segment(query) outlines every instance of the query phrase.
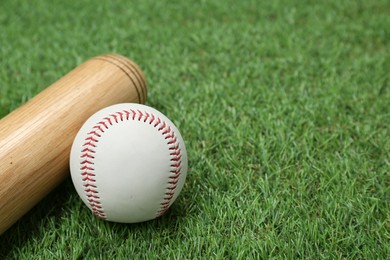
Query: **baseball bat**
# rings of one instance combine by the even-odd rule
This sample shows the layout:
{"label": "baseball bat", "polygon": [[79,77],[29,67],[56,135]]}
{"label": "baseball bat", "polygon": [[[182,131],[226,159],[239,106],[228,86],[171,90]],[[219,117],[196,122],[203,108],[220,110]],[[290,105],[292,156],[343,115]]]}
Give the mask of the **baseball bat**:
{"label": "baseball bat", "polygon": [[108,54],[93,58],[80,65],[54,83],[22,106],[0,120],[0,235],[4,232],[69,175],[69,153],[73,140],[83,123],[94,113],[107,106],[122,102],[145,103],[147,94],[146,82],[143,74],[139,67],[129,59],[119,55]]}

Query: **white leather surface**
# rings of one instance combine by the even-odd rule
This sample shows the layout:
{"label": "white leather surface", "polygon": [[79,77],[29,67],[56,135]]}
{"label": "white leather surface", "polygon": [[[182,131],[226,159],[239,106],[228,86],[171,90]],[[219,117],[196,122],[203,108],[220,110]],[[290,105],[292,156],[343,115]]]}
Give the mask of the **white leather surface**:
{"label": "white leather surface", "polygon": [[[101,110],[88,119],[80,130],[75,139],[71,150],[70,161],[71,176],[75,187],[79,195],[85,204],[101,217],[110,221],[128,223],[140,222],[152,219],[160,215],[167,209],[162,203],[166,203],[169,207],[178,196],[184,184],[187,172],[187,155],[184,142],[179,132],[171,121],[159,111],[144,105],[127,103],[114,105]],[[177,151],[176,155],[172,155],[172,151]],[[175,176],[179,170],[179,177]],[[92,202],[87,200],[92,198]],[[82,181],[88,176],[87,180]]]}

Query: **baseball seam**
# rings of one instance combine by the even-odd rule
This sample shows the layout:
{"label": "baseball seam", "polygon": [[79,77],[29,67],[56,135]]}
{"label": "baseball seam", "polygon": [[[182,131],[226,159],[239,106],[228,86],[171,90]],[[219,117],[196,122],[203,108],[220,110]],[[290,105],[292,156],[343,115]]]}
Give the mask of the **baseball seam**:
{"label": "baseball seam", "polygon": [[142,122],[147,123],[158,130],[164,138],[168,147],[170,155],[170,170],[165,193],[160,204],[160,208],[156,211],[156,218],[164,214],[170,206],[175,193],[176,188],[181,175],[182,159],[180,144],[175,134],[169,125],[154,114],[139,110],[129,109],[131,110],[124,110],[113,113],[103,119],[95,125],[92,128],[88,133],[84,143],[82,146],[80,167],[82,182],[89,206],[95,215],[103,219],[108,219],[101,203],[98,188],[96,184],[95,161],[95,155],[99,140],[104,134],[113,124],[117,124],[123,121],[136,120]]}

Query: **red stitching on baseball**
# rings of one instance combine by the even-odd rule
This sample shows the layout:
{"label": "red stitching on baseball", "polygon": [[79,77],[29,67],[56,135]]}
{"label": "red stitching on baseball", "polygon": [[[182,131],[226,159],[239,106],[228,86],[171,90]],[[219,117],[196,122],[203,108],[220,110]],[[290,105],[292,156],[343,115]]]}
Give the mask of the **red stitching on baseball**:
{"label": "red stitching on baseball", "polygon": [[155,117],[153,113],[151,116],[151,121],[150,119],[149,124],[152,124],[155,119]]}
{"label": "red stitching on baseball", "polygon": [[158,127],[156,126],[159,125],[161,122],[160,118],[157,118],[157,122],[155,123],[154,127]]}
{"label": "red stitching on baseball", "polygon": [[110,118],[109,117],[105,117],[104,120],[108,121],[109,124],[112,125],[112,122]]}
{"label": "red stitching on baseball", "polygon": [[172,190],[176,189],[177,185],[172,185],[172,186],[167,188],[167,189]]}
{"label": "red stitching on baseball", "polygon": [[[97,129],[104,133],[104,132],[103,128],[99,125],[97,125],[93,127],[93,129]],[[99,137],[100,137],[100,136],[99,135]]]}
{"label": "red stitching on baseball", "polygon": [[102,121],[97,124],[99,124],[103,125],[107,130],[108,128],[107,124],[103,121]]}
{"label": "red stitching on baseball", "polygon": [[86,199],[90,202],[94,202],[95,204],[99,204],[100,206],[101,202],[97,201],[96,201],[93,199]]}
{"label": "red stitching on baseball", "polygon": [[113,114],[109,115],[114,118],[115,122],[118,123],[118,116],[115,114]]}
{"label": "red stitching on baseball", "polygon": [[85,147],[82,151],[83,153],[86,152],[90,153],[94,153],[96,152],[92,150],[87,147],[86,149]]}
{"label": "red stitching on baseball", "polygon": [[[166,135],[166,134],[171,132],[170,126],[168,126],[168,129],[167,129],[161,134],[165,135]],[[167,137],[164,138],[167,139]],[[169,139],[169,136],[168,137]]]}
{"label": "red stitching on baseball", "polygon": [[96,185],[90,184],[85,184],[84,187],[90,187],[97,188]]}
{"label": "red stitching on baseball", "polygon": [[[107,124],[103,121],[97,123],[88,134],[88,137],[85,138],[85,142],[83,145],[82,155],[81,158],[88,158],[80,162],[82,172],[81,174],[84,188],[86,195],[88,199],[88,203],[93,213],[97,216],[104,219],[106,218],[106,216],[100,205],[100,203],[97,189],[94,171],[95,169],[89,165],[94,165],[93,161],[95,158],[93,154],[95,154],[96,143],[98,143],[99,139],[104,131],[102,125],[108,130]],[[97,131],[101,131],[100,135]]]}
{"label": "red stitching on baseball", "polygon": [[170,153],[171,156],[180,156],[181,152],[179,149],[177,150],[176,150]]}
{"label": "red stitching on baseball", "polygon": [[126,115],[126,120],[130,120],[129,119],[130,112],[125,110],[123,111]]}
{"label": "red stitching on baseball", "polygon": [[86,142],[88,143],[83,144],[83,146],[89,146],[96,147],[96,145],[95,144],[91,142]]}
{"label": "red stitching on baseball", "polygon": [[181,161],[180,160],[176,163],[171,164],[171,167],[178,168],[181,166]]}
{"label": "red stitching on baseball", "polygon": [[95,170],[91,167],[87,166],[84,165],[84,166],[79,169],[83,170]]}
{"label": "red stitching on baseball", "polygon": [[[160,131],[166,127],[166,123],[164,121],[162,125],[160,128],[157,129]],[[165,134],[163,133],[162,133],[163,135]],[[169,128],[169,130],[170,130],[170,129]]]}
{"label": "red stitching on baseball", "polygon": [[176,174],[174,176],[170,176],[169,179],[173,179],[173,180],[177,179],[180,175],[180,171],[171,171],[169,172]]}
{"label": "red stitching on baseball", "polygon": [[131,109],[132,114],[133,112],[132,119],[133,120],[134,120],[136,115],[136,112],[135,111]]}
{"label": "red stitching on baseball", "polygon": [[94,163],[90,161],[86,160],[84,161],[82,161],[81,164],[89,164],[93,165]]}
{"label": "red stitching on baseball", "polygon": [[98,137],[100,137],[102,136],[95,131],[91,131],[91,132],[87,134],[92,134]]}
{"label": "red stitching on baseball", "polygon": [[139,110],[136,111],[140,113],[139,114],[138,121],[140,121],[143,116],[143,113]]}
{"label": "red stitching on baseball", "polygon": [[91,167],[94,163],[95,155],[96,151],[95,149],[99,140],[104,132],[104,128],[109,130],[109,125],[113,125],[113,121],[119,124],[118,117],[121,121],[125,120],[142,121],[151,125],[154,123],[153,127],[160,131],[169,148],[171,159],[171,168],[167,182],[166,192],[165,192],[160,205],[161,206],[156,213],[156,217],[163,215],[168,209],[171,203],[175,193],[181,173],[181,162],[182,156],[180,146],[177,138],[175,134],[167,123],[163,121],[158,117],[145,111],[130,109],[116,112],[104,118],[94,126],[85,139],[83,146],[81,158],[85,160],[80,161],[80,167],[83,184],[86,194],[89,206],[94,214],[99,217],[105,219],[107,218],[104,208],[101,204],[99,194],[98,188],[96,184],[95,173],[94,174],[95,169]]}
{"label": "red stitching on baseball", "polygon": [[121,112],[117,112],[118,115],[119,113],[120,119],[122,122],[123,120],[123,113]]}
{"label": "red stitching on baseball", "polygon": [[[181,157],[182,159],[181,150],[179,144],[175,135],[171,128],[169,127],[161,134],[165,135],[165,138],[169,147],[171,157],[171,161],[177,162],[170,165],[174,168],[170,170],[170,174],[168,182],[167,191],[163,199],[164,202],[161,203],[161,207],[156,216],[162,216],[168,209],[174,196],[176,188],[177,188],[177,184],[181,175]],[[166,127],[166,123],[164,122],[159,128],[159,132]],[[158,118],[158,124],[155,124],[155,127],[161,123]]]}
{"label": "red stitching on baseball", "polygon": [[[88,176],[84,178],[81,180],[86,181],[90,181],[95,182],[95,180],[91,178],[89,177],[91,176]],[[94,177],[93,175],[92,177]],[[88,175],[88,174],[87,173],[87,175]],[[85,176],[85,175],[84,174],[84,176]]]}
{"label": "red stitching on baseball", "polygon": [[181,155],[180,154],[171,158],[171,161],[176,161],[176,162],[180,160],[181,159]]}
{"label": "red stitching on baseball", "polygon": [[145,111],[145,118],[143,122],[146,122],[150,115]]}
{"label": "red stitching on baseball", "polygon": [[96,158],[88,153],[84,153],[81,157],[81,158],[85,158],[86,157],[92,159]]}

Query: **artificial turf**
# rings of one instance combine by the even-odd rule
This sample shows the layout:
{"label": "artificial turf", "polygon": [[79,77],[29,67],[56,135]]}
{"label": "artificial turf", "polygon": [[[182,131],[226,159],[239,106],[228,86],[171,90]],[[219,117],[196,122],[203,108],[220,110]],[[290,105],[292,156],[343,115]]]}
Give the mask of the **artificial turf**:
{"label": "artificial turf", "polygon": [[0,5],[0,117],[4,116],[21,105],[70,70],[88,58],[105,53],[119,53],[136,61],[145,72],[149,88],[147,105],[157,108],[170,117],[180,130],[186,142],[189,158],[189,175],[181,195],[166,215],[153,221],[130,225],[105,222],[94,217],[78,197],[69,178],[0,238],[0,259],[132,259],[143,258],[178,259],[185,258],[246,259],[271,258],[390,259],[390,156],[390,2],[386,0],[362,1],[216,1],[50,1],[1,0]]}

